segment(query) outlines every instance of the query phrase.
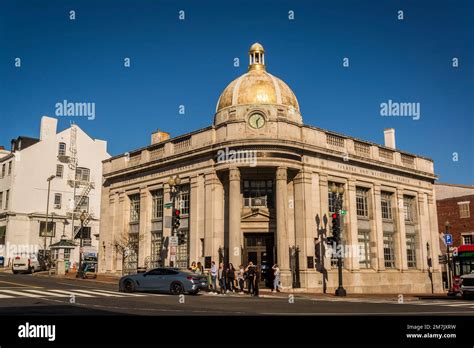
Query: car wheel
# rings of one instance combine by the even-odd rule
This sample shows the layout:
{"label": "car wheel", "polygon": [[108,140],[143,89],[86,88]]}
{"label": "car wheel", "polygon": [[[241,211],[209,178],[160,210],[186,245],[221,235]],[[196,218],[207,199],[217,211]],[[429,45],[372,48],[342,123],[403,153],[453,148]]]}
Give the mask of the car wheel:
{"label": "car wheel", "polygon": [[176,295],[182,294],[184,291],[183,285],[182,284],[178,282],[175,282],[171,284],[170,289],[171,294]]}
{"label": "car wheel", "polygon": [[18,271],[13,271],[13,274],[18,274],[20,272]]}
{"label": "car wheel", "polygon": [[133,281],[129,279],[128,279],[124,281],[124,291],[128,293],[134,292],[135,290],[135,285]]}
{"label": "car wheel", "polygon": [[29,269],[29,273],[32,274],[34,273],[34,267],[30,267]]}

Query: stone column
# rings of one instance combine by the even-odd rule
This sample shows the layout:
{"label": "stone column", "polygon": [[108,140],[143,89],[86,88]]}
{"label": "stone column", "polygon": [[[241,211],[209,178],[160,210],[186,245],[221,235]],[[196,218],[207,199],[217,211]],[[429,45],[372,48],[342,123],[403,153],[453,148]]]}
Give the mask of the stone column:
{"label": "stone column", "polygon": [[281,271],[281,278],[282,286],[286,288],[290,288],[292,283],[289,262],[289,249],[287,227],[287,210],[288,204],[287,181],[287,167],[278,167],[276,171],[276,225],[277,229],[276,234],[277,255],[276,259]]}
{"label": "stone column", "polygon": [[300,270],[302,271],[301,286],[307,288],[309,284],[308,272],[315,272],[314,268],[310,270],[307,269],[307,257],[314,257],[314,239],[316,236],[316,230],[314,218],[312,210],[312,199],[311,195],[312,191],[311,173],[302,169],[294,179],[295,197],[295,226],[296,244],[300,249],[299,260]]}
{"label": "stone column", "polygon": [[428,268],[427,259],[427,251],[426,244],[429,240],[429,229],[430,227],[428,219],[428,213],[426,201],[424,193],[418,191],[417,196],[417,219],[416,226],[417,230],[419,247],[417,249],[417,268],[425,272]]}
{"label": "stone column", "polygon": [[218,247],[224,247],[224,193],[223,186],[215,171],[212,171],[205,174],[204,192],[205,198],[204,222],[205,256],[210,256],[217,264],[219,260]]}
{"label": "stone column", "polygon": [[345,267],[351,270],[359,270],[360,268],[359,264],[358,241],[358,225],[357,216],[356,193],[356,183],[354,179],[350,179],[348,183],[348,212],[349,222],[347,225],[349,231],[343,231],[343,236],[346,240],[346,245],[350,245],[352,247],[350,250],[350,257],[344,259],[349,264]]}
{"label": "stone column", "polygon": [[430,230],[429,228],[430,236],[430,242],[432,262],[433,271],[440,271],[440,267],[438,257],[441,253],[440,245],[440,241],[438,229],[438,221],[435,196],[434,197],[434,192],[427,194],[427,203],[429,216]]}
{"label": "stone column", "polygon": [[149,191],[146,187],[140,187],[140,209],[139,232],[139,238],[138,261],[138,267],[150,267],[150,262],[149,258],[151,251],[151,218],[152,200],[151,195]]}
{"label": "stone column", "polygon": [[[129,229],[128,222],[130,217],[125,214],[129,213],[129,209],[127,209],[128,199],[124,191],[118,192],[118,203],[116,221],[117,225],[117,229],[114,233],[114,237],[113,241],[116,239],[122,239],[128,233]],[[113,259],[116,260],[115,267],[114,267],[117,272],[121,272],[123,267],[123,255],[116,254],[116,258]]]}
{"label": "stone column", "polygon": [[202,261],[201,256],[199,253],[200,242],[199,238],[198,221],[198,176],[194,176],[190,178],[190,203],[189,226],[190,258],[190,262],[196,261]]}
{"label": "stone column", "polygon": [[372,211],[373,217],[372,224],[372,228],[374,232],[375,239],[376,259],[378,261],[373,263],[373,267],[377,270],[385,270],[385,264],[383,248],[383,223],[382,219],[381,196],[381,188],[380,184],[375,184],[373,187],[373,198]]}
{"label": "stone column", "polygon": [[[169,239],[171,235],[171,230],[172,208],[165,208],[163,214],[163,235],[166,245],[167,249],[166,258],[164,262],[165,267],[170,265],[170,243]],[[163,187],[163,200],[165,204],[171,202],[171,190],[169,185],[166,182]]]}
{"label": "stone column", "polygon": [[240,182],[240,173],[239,169],[234,167],[229,169],[229,214],[228,212],[229,220],[229,260],[236,268],[241,262],[241,213],[241,207]]}
{"label": "stone column", "polygon": [[396,258],[397,268],[403,271],[408,269],[407,262],[406,242],[405,221],[404,209],[403,190],[402,188],[398,188],[396,193],[397,197],[397,215],[396,219],[397,223],[398,245],[396,245]]}

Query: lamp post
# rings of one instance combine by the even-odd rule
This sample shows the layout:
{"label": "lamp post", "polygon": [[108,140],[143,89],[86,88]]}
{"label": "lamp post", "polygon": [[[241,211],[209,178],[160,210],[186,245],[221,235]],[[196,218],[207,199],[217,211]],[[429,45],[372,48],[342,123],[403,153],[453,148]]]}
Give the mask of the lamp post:
{"label": "lamp post", "polygon": [[342,208],[344,189],[343,185],[336,186],[333,182],[331,189],[333,196],[333,204],[335,212],[333,215],[333,221],[336,221],[335,225],[333,222],[333,235],[335,239],[336,243],[337,258],[338,272],[338,287],[335,292],[335,296],[346,296],[346,291],[343,286],[342,263],[342,257],[340,245],[341,245],[341,232],[340,215],[340,211]]}
{"label": "lamp post", "polygon": [[[450,261],[450,249],[448,243],[446,243],[446,251],[447,261],[446,265],[447,273],[447,277],[448,293],[451,292],[451,280]],[[448,234],[449,232],[450,223],[451,222],[447,221],[445,223],[445,234]]]}
{"label": "lamp post", "polygon": [[80,216],[81,227],[80,232],[80,244],[79,263],[79,272],[82,276],[82,268],[83,250],[83,230],[84,222],[86,218],[85,210],[83,210]]}
{"label": "lamp post", "polygon": [[[176,226],[175,219],[175,215],[176,207],[175,207],[177,195],[179,194],[181,180],[177,174],[176,176],[172,176],[168,179],[168,183],[170,187],[170,192],[172,200],[172,209],[171,236],[176,237],[177,233],[178,226]],[[173,266],[174,260],[170,260],[170,266],[174,267]],[[176,246],[173,247],[176,248]]]}
{"label": "lamp post", "polygon": [[47,178],[48,185],[47,194],[46,216],[45,219],[45,229],[43,233],[44,233],[44,253],[43,255],[44,259],[45,264],[46,262],[46,257],[47,241],[48,223],[49,207],[50,193],[51,179],[52,181],[55,177],[55,175],[51,175],[51,176]]}

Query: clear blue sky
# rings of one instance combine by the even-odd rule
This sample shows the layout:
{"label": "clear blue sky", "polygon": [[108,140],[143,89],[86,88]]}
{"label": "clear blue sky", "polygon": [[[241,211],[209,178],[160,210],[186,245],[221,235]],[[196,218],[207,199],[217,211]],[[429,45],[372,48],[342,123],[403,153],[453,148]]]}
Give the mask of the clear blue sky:
{"label": "clear blue sky", "polygon": [[[433,158],[441,182],[474,184],[473,104],[474,100],[474,24],[474,1],[355,1],[171,1],[133,0],[126,1],[0,0],[0,144],[8,148],[11,139],[20,135],[38,137],[40,115],[54,115],[56,102],[96,102],[96,119],[60,117],[59,128],[64,129],[72,119],[92,137],[107,140],[109,152],[114,155],[149,144],[151,131],[160,128],[175,136],[211,125],[218,96],[229,82],[247,70],[247,49],[256,40],[265,46],[267,70],[288,83],[298,98],[305,123],[378,143],[383,143],[383,128],[396,127],[397,148]],[[406,117],[380,117],[380,103],[390,100],[421,103],[421,119],[416,121]],[[131,57],[131,68],[122,67],[124,57]],[[455,69],[450,65],[453,57],[459,57],[459,67]],[[343,56],[350,58],[350,68],[342,67]],[[15,57],[22,58],[22,68],[14,68]],[[178,10],[185,10],[185,21],[178,21]],[[76,10],[76,21],[69,20],[69,10]],[[236,56],[243,63],[237,69],[232,65]],[[404,10],[404,21],[397,20],[398,9]],[[186,115],[180,115],[177,108],[185,104]],[[295,20],[288,20],[288,10],[294,10]],[[453,162],[453,152],[458,152],[459,160]]]}

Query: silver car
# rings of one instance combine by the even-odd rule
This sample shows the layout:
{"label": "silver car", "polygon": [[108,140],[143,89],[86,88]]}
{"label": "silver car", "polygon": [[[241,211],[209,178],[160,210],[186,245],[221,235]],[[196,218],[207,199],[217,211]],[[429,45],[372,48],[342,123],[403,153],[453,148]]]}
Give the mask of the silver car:
{"label": "silver car", "polygon": [[474,272],[473,270],[470,274],[466,274],[461,276],[461,293],[463,298],[466,299],[472,298],[474,294]]}
{"label": "silver car", "polygon": [[186,293],[194,295],[198,293],[201,290],[208,290],[208,284],[207,277],[202,275],[197,275],[190,271],[174,268],[164,268],[157,268],[147,271],[147,272],[124,276],[119,280],[119,291],[129,292],[142,291],[164,292],[176,295]]}

